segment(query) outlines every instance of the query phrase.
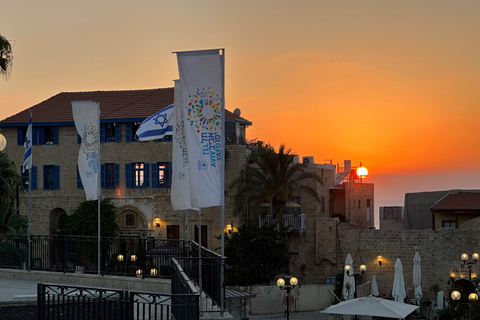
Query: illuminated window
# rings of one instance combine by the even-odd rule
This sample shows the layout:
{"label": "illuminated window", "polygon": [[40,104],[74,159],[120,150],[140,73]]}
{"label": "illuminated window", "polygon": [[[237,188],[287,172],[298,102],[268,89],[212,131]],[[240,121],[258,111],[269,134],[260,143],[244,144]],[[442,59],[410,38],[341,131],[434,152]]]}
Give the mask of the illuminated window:
{"label": "illuminated window", "polygon": [[142,162],[135,162],[131,163],[126,163],[126,188],[145,188],[149,187],[149,165]]}

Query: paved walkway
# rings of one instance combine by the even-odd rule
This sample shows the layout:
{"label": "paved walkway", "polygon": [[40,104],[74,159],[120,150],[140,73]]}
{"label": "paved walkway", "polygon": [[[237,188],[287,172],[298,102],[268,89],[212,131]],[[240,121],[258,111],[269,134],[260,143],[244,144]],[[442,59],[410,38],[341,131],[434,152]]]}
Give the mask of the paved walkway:
{"label": "paved walkway", "polygon": [[[303,312],[295,312],[293,316],[290,316],[290,319],[295,320],[328,320],[328,314],[322,313],[318,311],[307,311]],[[272,319],[270,320],[276,319],[283,320],[287,319],[281,314],[277,314],[275,315],[255,315],[250,317],[249,319],[251,320]]]}

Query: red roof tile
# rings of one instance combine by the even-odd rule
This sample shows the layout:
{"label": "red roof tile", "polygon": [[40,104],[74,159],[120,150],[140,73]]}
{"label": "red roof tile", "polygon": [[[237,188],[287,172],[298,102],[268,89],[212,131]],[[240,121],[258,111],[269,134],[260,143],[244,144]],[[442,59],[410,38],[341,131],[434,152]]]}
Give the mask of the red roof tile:
{"label": "red roof tile", "polygon": [[[159,89],[108,91],[76,92],[62,92],[42,102],[31,107],[33,120],[34,123],[51,122],[69,122],[73,121],[71,101],[91,100],[100,102],[101,119],[134,119],[139,118],[144,119],[173,103],[174,93],[174,88],[161,88]],[[13,123],[28,123],[29,115],[29,108],[1,121],[0,124]],[[249,125],[251,124],[249,121],[226,110],[225,115],[226,119],[242,121]]]}
{"label": "red roof tile", "polygon": [[448,194],[437,202],[434,206],[431,207],[431,210],[480,210],[480,191],[455,191]]}

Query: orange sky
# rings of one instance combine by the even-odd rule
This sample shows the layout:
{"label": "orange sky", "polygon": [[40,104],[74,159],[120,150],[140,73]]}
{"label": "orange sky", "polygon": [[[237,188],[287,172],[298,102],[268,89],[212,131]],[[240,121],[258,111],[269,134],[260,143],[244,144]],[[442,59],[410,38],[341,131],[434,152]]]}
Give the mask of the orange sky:
{"label": "orange sky", "polygon": [[376,202],[394,200],[401,203],[405,192],[454,188],[477,188],[480,175],[480,136],[477,131],[480,126],[480,23],[480,3],[476,0],[455,1],[439,0],[407,1],[361,0],[327,1],[322,0],[220,1],[102,0],[66,1],[0,0],[0,33],[14,43],[14,67],[8,82],[0,78],[0,120],[63,91],[142,89],[172,86],[178,74],[174,51],[216,48],[226,48],[226,104],[228,109],[241,108],[242,116],[253,122],[246,138],[263,140],[277,146],[283,142],[301,156],[313,156],[319,164],[330,158],[336,164],[350,158],[354,166],[362,162],[371,173],[368,181],[375,182]]}

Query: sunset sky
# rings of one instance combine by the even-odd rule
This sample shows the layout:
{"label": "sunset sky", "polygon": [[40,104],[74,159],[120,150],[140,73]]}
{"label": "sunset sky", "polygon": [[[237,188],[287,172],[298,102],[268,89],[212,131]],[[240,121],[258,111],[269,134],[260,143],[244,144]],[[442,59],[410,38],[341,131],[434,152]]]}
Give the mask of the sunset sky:
{"label": "sunset sky", "polygon": [[317,163],[331,162],[338,164],[349,158],[356,167],[362,162],[371,172],[366,181],[375,183],[375,204],[403,204],[404,193],[459,188],[478,189],[480,184],[480,69],[480,1],[423,0],[419,1],[352,0],[332,1],[321,0],[163,1],[90,0],[74,1],[0,0],[0,33],[13,43],[14,67],[8,80],[0,79],[0,120],[62,92],[159,88],[171,87],[178,74],[175,51],[226,48],[226,105],[229,110],[240,108],[244,117],[253,122],[246,138],[266,141],[277,147],[283,142],[301,156],[314,156]]}

